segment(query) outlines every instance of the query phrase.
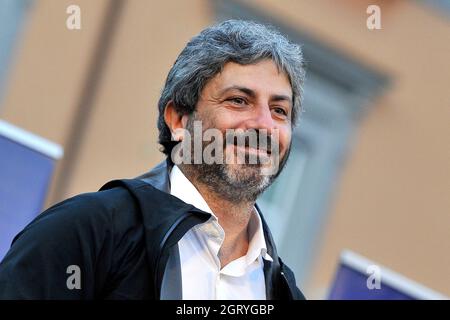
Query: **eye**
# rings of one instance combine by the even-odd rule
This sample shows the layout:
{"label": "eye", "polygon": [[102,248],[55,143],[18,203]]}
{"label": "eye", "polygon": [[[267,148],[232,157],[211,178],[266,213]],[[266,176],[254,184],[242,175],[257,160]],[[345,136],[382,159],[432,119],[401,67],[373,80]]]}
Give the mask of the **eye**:
{"label": "eye", "polygon": [[227,100],[228,101],[229,101],[237,105],[242,105],[247,103],[247,102],[244,98],[238,97],[234,97]]}
{"label": "eye", "polygon": [[274,113],[276,113],[283,116],[287,116],[288,115],[286,111],[282,108],[278,107],[272,109],[276,112]]}

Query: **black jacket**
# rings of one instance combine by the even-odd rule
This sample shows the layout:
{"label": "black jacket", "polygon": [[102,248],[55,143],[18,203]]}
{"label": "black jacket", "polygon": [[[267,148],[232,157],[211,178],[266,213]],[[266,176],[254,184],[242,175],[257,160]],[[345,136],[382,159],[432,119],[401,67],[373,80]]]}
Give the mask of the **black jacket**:
{"label": "black jacket", "polygon": [[[164,161],[147,174],[135,179],[111,181],[102,187],[99,192],[82,194],[66,200],[55,205],[42,213],[14,238],[12,246],[0,264],[0,299],[161,299],[161,283],[165,273],[171,272],[181,279],[177,243],[190,228],[209,219],[210,215],[182,201],[168,193],[169,187],[168,164]],[[266,285],[266,294],[268,299],[305,299],[296,285],[293,273],[277,256],[275,246],[266,223],[262,217],[268,252],[275,262],[264,261],[264,270]],[[74,265],[79,267],[81,278],[81,289],[67,287],[67,280],[74,272],[67,268]],[[171,284],[174,294],[167,297],[180,298],[181,280]],[[169,257],[172,262],[169,268]]]}

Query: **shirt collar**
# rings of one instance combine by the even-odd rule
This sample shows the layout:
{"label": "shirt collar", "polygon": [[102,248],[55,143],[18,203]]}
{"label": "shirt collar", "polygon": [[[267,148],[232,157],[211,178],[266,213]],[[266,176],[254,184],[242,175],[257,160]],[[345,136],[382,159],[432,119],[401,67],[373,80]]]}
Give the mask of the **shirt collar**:
{"label": "shirt collar", "polygon": [[262,222],[259,211],[254,206],[254,210],[250,219],[248,228],[249,240],[250,238],[249,246],[247,254],[247,263],[250,263],[256,259],[261,255],[264,259],[269,261],[273,261],[272,257],[268,254],[267,249],[266,243],[263,230]]}
{"label": "shirt collar", "polygon": [[177,166],[175,165],[172,169],[170,173],[170,194],[178,198],[187,203],[192,205],[201,210],[211,214],[217,219],[205,200],[196,188]]}

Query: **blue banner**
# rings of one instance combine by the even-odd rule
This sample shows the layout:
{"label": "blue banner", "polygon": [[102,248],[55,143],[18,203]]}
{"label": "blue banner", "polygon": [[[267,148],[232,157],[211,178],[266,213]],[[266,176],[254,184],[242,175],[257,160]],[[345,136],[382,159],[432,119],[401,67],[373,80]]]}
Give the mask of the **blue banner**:
{"label": "blue banner", "polygon": [[38,214],[42,211],[50,181],[55,165],[55,158],[62,156],[60,147],[50,143],[43,139],[0,120],[0,261],[8,250],[15,235],[19,232]]}

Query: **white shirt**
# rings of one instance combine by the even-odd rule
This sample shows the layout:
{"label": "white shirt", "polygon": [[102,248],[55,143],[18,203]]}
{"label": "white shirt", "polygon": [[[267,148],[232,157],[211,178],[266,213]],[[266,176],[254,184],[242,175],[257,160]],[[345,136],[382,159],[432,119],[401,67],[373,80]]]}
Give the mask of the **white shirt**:
{"label": "white shirt", "polygon": [[182,299],[199,300],[217,300],[239,299],[266,300],[265,280],[263,269],[263,259],[274,261],[268,254],[260,216],[255,212],[251,217],[248,230],[249,234],[249,247],[246,255],[233,261],[221,268],[218,254],[224,239],[225,233],[218,220],[204,199],[195,187],[185,176],[178,167],[174,166],[170,174],[171,194],[185,202],[193,205],[199,209],[212,214],[211,218],[206,222],[195,226],[184,235],[178,243],[180,256],[182,283]]}

